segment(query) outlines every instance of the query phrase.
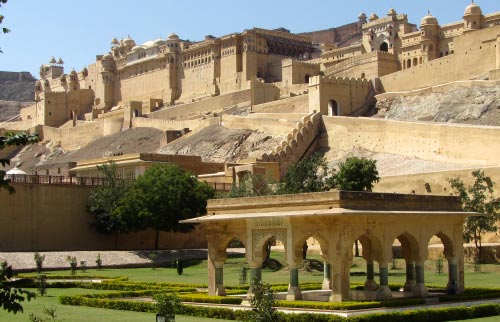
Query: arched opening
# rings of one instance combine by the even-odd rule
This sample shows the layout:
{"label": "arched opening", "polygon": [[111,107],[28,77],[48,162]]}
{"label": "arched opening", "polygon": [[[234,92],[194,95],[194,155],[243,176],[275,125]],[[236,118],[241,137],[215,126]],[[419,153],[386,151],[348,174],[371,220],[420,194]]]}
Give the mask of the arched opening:
{"label": "arched opening", "polygon": [[246,249],[245,245],[239,237],[235,237],[228,242],[226,250],[227,258],[224,264],[224,279],[227,285],[236,286],[236,285],[244,287],[244,286],[248,286],[250,282],[249,277],[249,267],[245,257],[246,255]]}
{"label": "arched opening", "polygon": [[309,82],[310,75],[308,74],[306,74],[305,77],[305,83],[308,84]]}
{"label": "arched opening", "polygon": [[262,69],[260,66],[257,71],[257,78],[262,78],[263,76]]}
{"label": "arched opening", "polygon": [[417,66],[418,64],[418,60],[419,59],[415,58],[413,60],[413,66]]}
{"label": "arched opening", "polygon": [[340,114],[340,107],[336,100],[333,100],[333,99],[328,102],[328,116],[339,116]]}
{"label": "arched opening", "polygon": [[411,68],[411,59],[408,59],[407,62],[407,68]]}
{"label": "arched opening", "polygon": [[139,117],[139,113],[140,114],[138,109],[134,109],[133,112],[133,117]]}
{"label": "arched opening", "polygon": [[380,45],[379,50],[382,52],[387,52],[389,51],[389,47],[387,43],[385,42],[384,42]]}
{"label": "arched opening", "polygon": [[411,297],[412,296],[427,296],[425,286],[417,277],[418,266],[421,261],[421,258],[417,241],[415,237],[407,232],[404,233],[397,236],[392,247],[393,254],[392,252],[391,274],[398,283],[402,284],[402,286],[399,290],[404,292],[405,296]]}
{"label": "arched opening", "polygon": [[442,232],[439,232],[429,239],[428,257],[427,266],[428,271],[433,272],[431,283],[434,284],[446,283],[446,289],[448,294],[455,294],[463,289],[462,281],[459,275],[458,266],[458,259],[455,253],[453,240],[449,236]]}

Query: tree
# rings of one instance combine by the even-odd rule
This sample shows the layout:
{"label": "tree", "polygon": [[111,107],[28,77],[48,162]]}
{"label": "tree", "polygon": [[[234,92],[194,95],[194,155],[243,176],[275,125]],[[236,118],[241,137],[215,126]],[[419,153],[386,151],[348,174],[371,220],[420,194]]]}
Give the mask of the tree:
{"label": "tree", "polygon": [[355,191],[372,191],[373,185],[374,183],[379,182],[380,178],[376,166],[376,160],[354,157],[349,157],[344,163],[340,163],[338,172],[329,179],[330,186],[340,190]]}
{"label": "tree", "polygon": [[253,284],[253,295],[250,300],[250,303],[252,307],[252,312],[250,316],[250,321],[255,322],[272,322],[276,321],[275,298],[274,293],[271,288],[269,284],[265,284],[260,280],[254,279]]}
{"label": "tree", "polygon": [[269,185],[267,178],[263,176],[258,174],[246,173],[243,177],[238,184],[233,184],[230,191],[227,194],[226,198],[252,197],[269,195],[273,193]]}
{"label": "tree", "polygon": [[0,263],[0,307],[9,312],[13,312],[14,314],[18,312],[23,312],[23,308],[20,302],[24,301],[26,296],[28,301],[35,297],[34,293],[19,289],[13,287],[7,283],[9,279],[13,276],[12,267],[10,266],[5,261]]}
{"label": "tree", "polygon": [[477,260],[479,264],[482,259],[482,238],[485,233],[490,232],[497,232],[498,230],[496,223],[500,218],[500,198],[493,198],[493,189],[494,183],[490,177],[486,176],[482,170],[477,170],[472,172],[474,179],[473,185],[466,186],[462,180],[457,177],[449,179],[451,186],[458,194],[462,202],[465,211],[476,212],[483,214],[483,216],[471,216],[466,219],[464,227],[464,238],[466,242],[474,241],[475,246],[478,252]]}
{"label": "tree", "polygon": [[207,199],[214,197],[214,190],[205,183],[200,182],[192,175],[176,165],[154,165],[136,180],[120,201],[118,206],[113,213],[121,223],[122,227],[128,231],[137,231],[151,228],[156,231],[154,248],[158,249],[160,231],[187,232],[193,229],[194,225],[179,224],[180,220],[196,217],[206,212]]}
{"label": "tree", "polygon": [[111,162],[97,167],[103,178],[103,185],[95,187],[90,193],[89,200],[87,207],[88,211],[95,217],[92,225],[99,233],[111,234],[109,233],[118,233],[121,228],[119,219],[112,215],[114,210],[118,207],[119,202],[129,187],[129,183],[123,179],[118,177],[117,174],[116,164]]}
{"label": "tree", "polygon": [[[4,33],[5,34],[10,32],[10,29],[6,28],[7,27],[2,27],[1,29],[2,33]],[[0,0],[0,8],[2,5],[3,4],[7,3],[7,0]],[[4,16],[0,14],[0,24],[3,23]],[[0,53],[3,53],[1,49],[0,48]]]}
{"label": "tree", "polygon": [[286,173],[282,183],[278,190],[278,194],[286,194],[317,192],[326,191],[330,189],[327,181],[328,175],[328,165],[325,157],[318,153],[316,153],[312,156],[303,158],[294,165],[289,168]]}
{"label": "tree", "polygon": [[[0,135],[0,151],[10,146],[20,146],[30,144],[34,144],[38,142],[39,138],[38,134],[28,134],[22,133],[14,134],[9,132],[4,135]],[[0,189],[7,189],[11,193],[16,192],[9,184],[9,179],[5,179],[6,172],[4,170],[0,170]],[[0,163],[3,167],[11,163],[9,159],[0,159]]]}

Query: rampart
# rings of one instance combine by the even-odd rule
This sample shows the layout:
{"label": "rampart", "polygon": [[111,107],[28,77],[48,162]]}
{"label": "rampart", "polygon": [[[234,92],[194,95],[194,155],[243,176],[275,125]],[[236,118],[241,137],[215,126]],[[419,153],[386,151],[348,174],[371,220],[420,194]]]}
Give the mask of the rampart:
{"label": "rampart", "polygon": [[202,115],[211,112],[220,111],[226,107],[230,107],[237,104],[251,101],[251,90],[245,90],[214,97],[196,102],[168,107],[158,111],[153,112],[149,114],[149,118],[156,119],[175,119],[186,118],[191,116]]}
{"label": "rampart", "polygon": [[347,58],[325,69],[325,75],[329,75],[347,77],[360,77],[363,73],[367,79],[371,79],[376,77],[393,73],[398,70],[398,62],[396,56],[390,53],[377,51],[369,53]]}
{"label": "rampart", "polygon": [[236,129],[247,129],[257,131],[261,131],[272,136],[285,137],[291,128],[295,127],[295,124],[301,119],[304,114],[292,114],[257,113],[253,114],[249,114],[249,117],[244,117],[232,115],[222,115],[221,125],[227,128]]}
{"label": "rampart", "polygon": [[467,33],[455,39],[454,46],[454,53],[450,55],[427,62],[380,78],[381,83],[385,92],[398,92],[432,86],[459,80],[464,80],[487,76],[491,70],[496,69],[497,59],[497,50],[496,46],[497,36],[500,32],[500,26],[497,26],[480,30],[471,33]]}
{"label": "rampart", "polygon": [[[0,252],[36,251],[106,250],[150,249],[154,247],[154,231],[114,235],[108,235],[98,234],[90,225],[94,217],[86,212],[86,207],[91,187],[80,186],[15,184],[16,193],[10,194],[5,190],[0,190],[0,202],[2,206],[2,216],[0,216]],[[161,232],[160,249],[206,248],[206,240],[204,232],[198,227],[195,231],[189,234]]]}
{"label": "rampart", "polygon": [[252,111],[258,113],[308,113],[309,98],[307,94],[303,95],[298,96],[257,105],[252,106]]}
{"label": "rampart", "polygon": [[331,117],[323,117],[325,129],[319,144],[319,148],[327,148],[340,151],[349,151],[356,147],[374,152],[387,153],[426,160],[463,164],[494,165],[500,165],[500,143],[497,139],[500,135],[500,129],[497,127],[434,123],[406,122],[400,121],[365,118]]}

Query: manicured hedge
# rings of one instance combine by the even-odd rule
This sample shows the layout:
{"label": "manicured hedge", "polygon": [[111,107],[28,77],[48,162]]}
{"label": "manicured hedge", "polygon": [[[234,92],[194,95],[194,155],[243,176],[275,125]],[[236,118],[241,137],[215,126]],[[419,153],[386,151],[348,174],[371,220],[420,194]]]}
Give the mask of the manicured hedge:
{"label": "manicured hedge", "polygon": [[280,307],[303,308],[315,309],[332,310],[353,310],[374,308],[404,306],[425,304],[425,299],[389,299],[391,300],[377,301],[355,302],[323,302],[301,301],[277,301],[277,306]]}

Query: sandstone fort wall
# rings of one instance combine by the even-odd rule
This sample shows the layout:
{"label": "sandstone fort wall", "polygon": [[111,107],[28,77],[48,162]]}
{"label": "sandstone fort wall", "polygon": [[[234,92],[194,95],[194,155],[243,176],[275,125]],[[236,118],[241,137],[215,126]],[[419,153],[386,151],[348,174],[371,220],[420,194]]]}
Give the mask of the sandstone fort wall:
{"label": "sandstone fort wall", "polygon": [[[0,244],[0,251],[6,252],[17,251],[61,251],[84,250],[109,250],[152,249],[154,245],[154,231],[150,231],[118,235],[116,241],[114,235],[97,234],[90,225],[94,217],[86,212],[86,207],[91,187],[82,186],[32,185],[14,184],[17,193],[11,195],[4,190],[0,190],[0,202],[2,206],[2,216],[0,216],[0,233],[2,237]],[[206,240],[204,232],[198,228],[190,234],[172,233],[161,232],[160,249],[197,248],[206,248]]]}
{"label": "sandstone fort wall", "polygon": [[364,118],[332,117],[323,117],[325,129],[319,147],[342,151],[350,151],[354,146],[371,151],[394,154],[426,160],[465,164],[492,165],[500,165],[500,142],[497,138],[500,134],[500,129],[496,127],[448,124],[440,123],[436,124]]}
{"label": "sandstone fort wall", "polygon": [[309,99],[308,95],[302,95],[294,97],[256,105],[252,106],[252,111],[258,113],[308,113],[309,103]]}

